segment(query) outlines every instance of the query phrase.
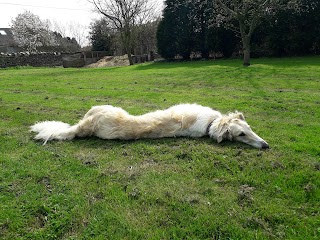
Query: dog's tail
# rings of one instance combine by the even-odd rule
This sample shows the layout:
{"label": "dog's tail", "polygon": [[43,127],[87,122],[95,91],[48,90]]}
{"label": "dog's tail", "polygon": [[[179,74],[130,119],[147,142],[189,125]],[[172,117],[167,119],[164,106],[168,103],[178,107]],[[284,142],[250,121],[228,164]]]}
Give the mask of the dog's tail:
{"label": "dog's tail", "polygon": [[71,126],[69,124],[57,121],[42,121],[44,122],[39,122],[30,127],[30,131],[38,133],[35,137],[36,140],[44,140],[44,145],[48,142],[46,141],[55,140],[69,140],[73,139],[77,135],[79,127],[78,124]]}

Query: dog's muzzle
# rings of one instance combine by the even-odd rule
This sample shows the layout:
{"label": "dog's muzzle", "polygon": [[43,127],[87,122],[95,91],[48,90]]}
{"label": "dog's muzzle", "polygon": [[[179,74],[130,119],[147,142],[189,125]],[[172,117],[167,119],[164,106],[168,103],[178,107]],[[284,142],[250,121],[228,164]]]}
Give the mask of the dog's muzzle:
{"label": "dog's muzzle", "polygon": [[261,144],[261,149],[269,149],[269,146],[266,142],[262,141]]}

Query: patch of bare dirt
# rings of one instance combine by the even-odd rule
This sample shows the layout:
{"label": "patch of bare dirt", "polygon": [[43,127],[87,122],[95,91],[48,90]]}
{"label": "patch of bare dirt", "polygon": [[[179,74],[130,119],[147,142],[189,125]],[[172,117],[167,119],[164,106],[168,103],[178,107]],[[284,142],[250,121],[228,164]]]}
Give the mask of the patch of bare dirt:
{"label": "patch of bare dirt", "polygon": [[122,55],[124,56],[107,56],[99,60],[98,62],[90,64],[85,67],[90,68],[97,68],[108,67],[123,66],[127,66],[131,65],[129,63],[128,56],[126,55]]}

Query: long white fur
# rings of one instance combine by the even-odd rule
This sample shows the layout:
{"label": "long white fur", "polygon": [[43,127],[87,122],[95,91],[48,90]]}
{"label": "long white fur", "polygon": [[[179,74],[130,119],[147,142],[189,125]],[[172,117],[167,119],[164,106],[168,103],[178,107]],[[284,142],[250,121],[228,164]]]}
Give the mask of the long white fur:
{"label": "long white fur", "polygon": [[[96,136],[103,139],[123,139],[127,140],[131,139],[150,138],[175,137],[183,136],[196,137],[200,137],[208,135],[219,142],[223,140],[235,140],[243,142],[259,148],[267,148],[267,143],[252,131],[249,125],[246,123],[242,114],[237,112],[227,115],[223,115],[219,112],[208,107],[201,106],[197,104],[179,104],[164,110],[159,110],[142,115],[136,116],[131,115],[121,108],[108,105],[92,107],[78,123],[72,126],[63,122],[53,121],[46,121],[37,123],[30,128],[32,132],[36,132],[35,140],[43,140],[45,145],[47,141],[56,140],[70,140],[76,137]],[[250,141],[239,136],[244,130],[248,136],[251,135]]]}

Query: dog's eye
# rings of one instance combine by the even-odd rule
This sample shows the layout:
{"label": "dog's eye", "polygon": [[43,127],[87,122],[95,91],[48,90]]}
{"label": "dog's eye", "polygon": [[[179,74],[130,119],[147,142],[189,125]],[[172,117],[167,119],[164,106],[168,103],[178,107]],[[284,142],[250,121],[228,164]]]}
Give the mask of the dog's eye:
{"label": "dog's eye", "polygon": [[239,136],[245,136],[247,135],[243,132],[241,132]]}

